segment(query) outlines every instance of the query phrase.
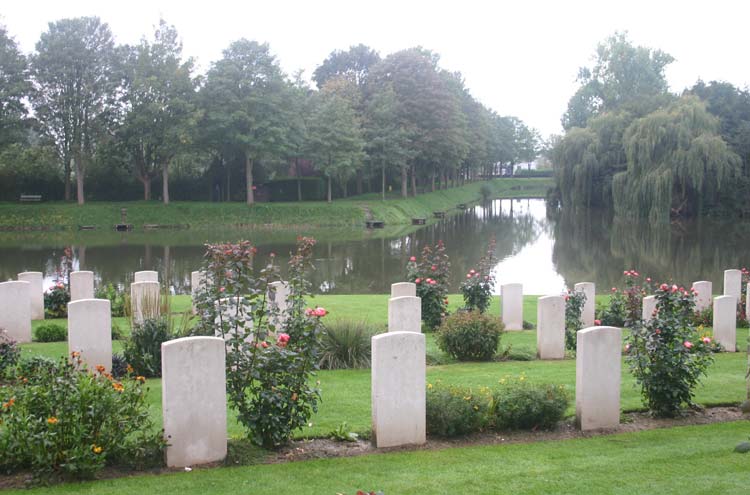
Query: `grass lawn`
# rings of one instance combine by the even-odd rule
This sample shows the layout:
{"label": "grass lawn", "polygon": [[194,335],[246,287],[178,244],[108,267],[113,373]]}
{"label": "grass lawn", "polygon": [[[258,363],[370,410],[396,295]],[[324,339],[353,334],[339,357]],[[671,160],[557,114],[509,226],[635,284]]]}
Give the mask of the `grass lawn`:
{"label": "grass lawn", "polygon": [[352,495],[358,490],[383,490],[386,495],[457,494],[463,495],[497,493],[508,494],[656,494],[665,495],[746,493],[750,481],[749,456],[732,453],[733,447],[750,433],[750,421],[656,430],[591,438],[539,443],[452,448],[443,450],[389,453],[364,456],[245,467],[198,470],[160,475],[146,475],[94,482],[69,484],[5,493],[44,494],[96,494],[149,493],[189,495],[194,494],[282,494],[287,493],[320,495],[340,493]]}
{"label": "grass lawn", "polygon": [[[427,334],[427,353],[451,364],[427,367],[427,381],[472,387],[493,387],[502,377],[525,375],[529,381],[565,385],[574,398],[575,378],[575,362],[572,358],[560,361],[515,361],[480,363],[454,363],[437,348],[433,334]],[[344,421],[355,431],[366,433],[370,428],[370,370],[339,370],[318,372],[323,399],[319,411],[312,419],[312,426],[297,433],[298,437],[312,437],[325,436]],[[745,399],[746,356],[742,353],[724,353],[716,355],[716,360],[696,394],[697,402],[706,405],[736,404]],[[385,330],[387,318],[387,295],[370,295],[336,296],[325,295],[316,297],[312,302],[330,310],[330,319],[364,319]],[[623,411],[642,409],[641,398],[627,367],[623,362],[621,397]],[[524,349],[533,354],[537,351],[535,330],[516,332],[506,332],[501,339],[501,348],[510,345],[515,349]],[[56,358],[67,353],[67,343],[28,343],[22,348],[25,354],[40,354]],[[161,388],[159,379],[149,379],[148,401],[152,406],[152,412],[157,422],[161,423]],[[524,320],[536,322],[536,296],[525,296],[524,301]],[[190,296],[174,296],[172,303],[173,311],[184,311],[190,307]],[[229,434],[235,437],[242,436],[242,431],[230,412]],[[458,308],[461,302],[460,295],[453,295],[449,297],[451,310]],[[490,312],[499,314],[499,297],[494,297]],[[738,329],[738,342],[743,343],[747,337],[747,329]],[[121,350],[121,342],[114,342],[114,351]],[[127,323],[123,318],[120,327],[127,330]],[[573,403],[567,413],[574,414]],[[608,296],[597,296],[602,302]],[[34,322],[35,328],[42,322]],[[62,323],[66,320],[53,320]]]}

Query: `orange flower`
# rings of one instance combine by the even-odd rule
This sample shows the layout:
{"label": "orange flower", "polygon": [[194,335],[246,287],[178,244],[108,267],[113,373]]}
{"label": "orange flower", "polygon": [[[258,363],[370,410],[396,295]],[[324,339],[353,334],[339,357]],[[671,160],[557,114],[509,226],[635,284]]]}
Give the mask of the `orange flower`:
{"label": "orange flower", "polygon": [[47,423],[51,425],[54,425],[58,423],[58,419],[56,417],[52,416],[47,419]]}
{"label": "orange flower", "polygon": [[298,394],[295,392],[294,392],[291,397],[292,402],[293,401],[296,401],[298,398]]}
{"label": "orange flower", "polygon": [[124,388],[122,384],[118,382],[113,382],[115,383],[112,383],[113,388],[118,392],[123,392]]}
{"label": "orange flower", "polygon": [[131,374],[135,371],[129,363],[126,368],[126,370],[128,374]]}
{"label": "orange flower", "polygon": [[3,403],[2,407],[7,410],[8,409],[13,406],[15,402],[15,398],[11,398],[8,402]]}
{"label": "orange flower", "polygon": [[103,374],[105,371],[105,367],[102,365],[97,365],[96,367],[96,371],[101,374]]}
{"label": "orange flower", "polygon": [[144,376],[140,376],[140,375],[136,377],[135,380],[141,382],[141,383],[145,383],[146,380]]}
{"label": "orange flower", "polygon": [[76,351],[72,351],[74,352],[71,352],[71,357],[74,358],[78,358],[80,356],[80,352]]}
{"label": "orange flower", "polygon": [[103,448],[94,444],[91,446],[92,450],[95,454],[100,454],[103,450]]}

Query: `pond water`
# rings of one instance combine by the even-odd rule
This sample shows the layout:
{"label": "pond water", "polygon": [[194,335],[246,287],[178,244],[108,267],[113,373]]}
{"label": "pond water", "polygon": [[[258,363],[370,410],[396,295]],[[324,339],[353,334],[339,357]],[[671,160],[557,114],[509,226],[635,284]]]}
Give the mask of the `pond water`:
{"label": "pond water", "polygon": [[476,206],[428,226],[367,231],[363,229],[312,229],[308,231],[221,229],[204,231],[192,230],[120,233],[111,232],[17,233],[0,233],[0,280],[12,279],[21,271],[43,271],[49,283],[55,277],[64,248],[71,247],[74,257],[74,268],[95,271],[97,283],[128,284],[134,271],[154,269],[160,272],[160,280],[168,280],[176,293],[189,292],[190,271],[200,269],[205,243],[249,239],[259,247],[259,263],[272,251],[284,265],[298,234],[313,235],[318,241],[315,252],[315,270],[310,277],[318,293],[344,294],[387,293],[392,282],[402,281],[406,262],[426,245],[443,240],[452,264],[452,292],[457,292],[462,279],[483,254],[490,240],[495,237],[497,262],[493,270],[498,282],[496,293],[501,283],[522,282],[525,294],[554,294],[579,281],[594,281],[600,294],[622,283],[622,271],[634,268],[656,280],[688,285],[697,280],[713,280],[715,294],[721,291],[723,270],[750,265],[750,223],[708,221],[654,226],[644,223],[615,221],[605,212],[576,213],[548,211],[543,199],[503,199]]}

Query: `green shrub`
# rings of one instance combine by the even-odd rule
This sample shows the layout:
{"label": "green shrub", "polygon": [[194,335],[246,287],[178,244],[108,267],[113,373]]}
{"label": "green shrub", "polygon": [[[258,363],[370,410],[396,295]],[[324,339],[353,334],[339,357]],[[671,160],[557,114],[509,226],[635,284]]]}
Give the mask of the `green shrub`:
{"label": "green shrub", "polygon": [[80,359],[74,353],[73,362],[62,359],[52,366],[41,368],[10,385],[0,388],[0,470],[7,472],[30,470],[37,480],[90,478],[106,465],[127,460],[129,465],[144,465],[161,459],[164,445],[162,434],[152,423],[148,411],[143,377],[131,378],[118,382],[101,370],[91,373],[81,367]]}
{"label": "green shrub", "polygon": [[480,188],[480,194],[484,202],[488,201],[492,198],[493,194],[492,188],[487,184],[483,184]]}
{"label": "green shrub", "polygon": [[501,380],[501,387],[494,392],[490,409],[490,422],[496,430],[525,430],[548,429],[554,428],[557,423],[562,420],[569,403],[568,393],[563,385],[533,384],[527,382],[523,375],[517,380]]}
{"label": "green shrub", "polygon": [[462,311],[450,316],[444,320],[438,331],[437,340],[438,346],[445,352],[460,361],[490,361],[496,354],[501,334],[504,328],[499,318],[481,314],[477,311]]}
{"label": "green shrub", "polygon": [[568,290],[564,297],[566,302],[565,313],[565,344],[568,351],[575,353],[577,340],[577,332],[581,330],[583,325],[581,319],[582,311],[586,301],[586,296],[584,292],[572,291]]}
{"label": "green shrub", "polygon": [[49,357],[38,355],[31,355],[33,356],[20,358],[15,373],[18,378],[31,377],[48,371],[55,372],[59,362]]}
{"label": "green shrub", "polygon": [[437,384],[428,384],[426,396],[426,428],[429,435],[448,437],[459,436],[479,431],[486,425],[489,402],[489,395],[486,389],[476,392],[469,388],[448,386]]}
{"label": "green shrub", "polygon": [[96,292],[96,297],[100,299],[108,299],[111,304],[111,315],[114,317],[122,317],[126,316],[126,308],[129,302],[124,292],[112,284],[107,284],[107,285],[99,288]]}
{"label": "green shrub", "polygon": [[59,342],[67,340],[67,329],[61,325],[54,323],[42,324],[34,330],[34,340],[37,342]]}
{"label": "green shrub", "polygon": [[126,359],[122,353],[112,353],[112,364],[111,373],[114,378],[122,378],[128,374],[128,365]]}
{"label": "green shrub", "polygon": [[146,318],[142,324],[134,326],[130,337],[124,342],[123,350],[126,361],[132,366],[136,374],[148,377],[161,377],[161,344],[172,338],[169,322],[166,318],[159,318]]}
{"label": "green shrub", "polygon": [[59,282],[50,287],[48,291],[44,293],[44,301],[45,315],[50,318],[63,318],[67,316],[67,305],[70,301],[70,294],[64,283]]}
{"label": "green shrub", "polygon": [[116,340],[122,340],[124,336],[124,335],[121,328],[120,327],[117,323],[113,321],[111,324],[111,338],[113,341]]}
{"label": "green shrub", "polygon": [[416,292],[421,301],[421,315],[426,330],[431,331],[437,328],[447,314],[448,301],[447,297],[450,277],[450,262],[443,241],[439,240],[435,247],[425,246],[422,251],[419,262],[416,256],[412,256],[407,264],[407,280],[416,284]]}
{"label": "green shrub", "polygon": [[21,353],[20,348],[16,342],[10,338],[4,330],[0,328],[0,378],[4,373],[4,372],[18,363]]}
{"label": "green shrub", "polygon": [[322,349],[319,364],[321,369],[338,369],[369,368],[371,357],[371,337],[377,333],[375,328],[366,322],[336,321],[327,326],[322,338]]}

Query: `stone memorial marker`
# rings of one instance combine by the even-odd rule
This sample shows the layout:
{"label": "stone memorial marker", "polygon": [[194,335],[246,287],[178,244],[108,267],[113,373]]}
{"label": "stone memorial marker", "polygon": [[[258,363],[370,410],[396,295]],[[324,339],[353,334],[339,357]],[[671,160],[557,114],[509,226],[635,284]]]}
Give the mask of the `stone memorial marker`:
{"label": "stone memorial marker", "polygon": [[139,271],[134,273],[134,282],[158,282],[158,272],[154,271]]}
{"label": "stone memorial marker", "polygon": [[416,297],[416,284],[409,282],[402,282],[398,283],[391,284],[391,298],[402,297]]}
{"label": "stone memorial marker", "polygon": [[596,304],[595,295],[595,284],[591,282],[581,282],[574,285],[574,292],[581,292],[585,294],[586,298],[581,314],[581,321],[584,329],[586,328],[594,326],[595,316],[595,308]]}
{"label": "stone memorial marker", "polygon": [[736,269],[724,270],[724,290],[723,295],[729,295],[735,297],[735,301],[741,301],[741,294],[742,272]]}
{"label": "stone memorial marker", "polygon": [[82,299],[68,303],[68,343],[69,353],[80,352],[80,357],[87,366],[88,370],[93,372],[98,364],[104,366],[106,372],[111,372],[112,364],[111,315],[111,302],[106,299]]}
{"label": "stone memorial marker", "polygon": [[142,282],[135,282],[131,284],[131,311],[133,322],[137,324],[142,324],[145,318],[154,318],[159,316],[160,310],[160,286],[158,282],[148,281]]}
{"label": "stone memorial marker", "polygon": [[32,341],[31,326],[31,306],[30,301],[31,283],[24,281],[10,281],[0,283],[0,328],[5,330],[7,337],[19,343],[27,343]]}
{"label": "stone memorial marker", "polygon": [[538,298],[537,311],[537,354],[539,358],[544,360],[555,359],[563,359],[565,356],[565,299],[561,296],[547,296]]}
{"label": "stone memorial marker", "polygon": [[696,311],[701,312],[712,307],[712,282],[708,281],[697,281],[692,284],[692,289],[695,289]]}
{"label": "stone memorial marker", "polygon": [[736,318],[737,304],[734,296],[726,295],[714,297],[713,308],[713,326],[714,340],[723,346],[727,352],[736,352]]}
{"label": "stone memorial marker", "polygon": [[288,283],[281,281],[277,281],[269,284],[269,289],[267,297],[269,311],[276,311],[278,316],[274,316],[274,321],[273,322],[276,327],[277,331],[281,331],[286,322],[287,315],[286,312],[289,307],[288,299],[290,294],[290,289]]}
{"label": "stone memorial marker", "polygon": [[647,296],[643,298],[642,309],[642,318],[646,324],[648,322],[653,318],[657,305],[656,296]]}
{"label": "stone memorial marker", "polygon": [[413,296],[391,297],[388,303],[388,332],[395,332],[404,331],[421,333],[421,298]]}
{"label": "stone memorial marker", "polygon": [[94,288],[94,273],[91,271],[75,271],[70,273],[70,281],[71,301],[75,301],[83,299],[94,299],[95,295]]}
{"label": "stone memorial marker", "polygon": [[191,271],[191,292],[192,308],[193,314],[197,314],[196,299],[199,293],[204,290],[205,278],[205,273],[202,271]]}
{"label": "stone memorial marker", "polygon": [[521,283],[510,283],[501,286],[502,314],[502,320],[505,326],[505,330],[523,330],[523,288]]}
{"label": "stone memorial marker", "polygon": [[43,320],[45,316],[44,299],[43,274],[40,272],[24,272],[18,274],[18,280],[28,282],[30,285],[30,302],[31,320]]}
{"label": "stone memorial marker", "polygon": [[168,467],[183,467],[221,461],[227,454],[227,418],[224,340],[213,337],[186,337],[162,343],[162,402],[164,434],[169,445],[166,450],[166,462]]}
{"label": "stone memorial marker", "polygon": [[426,443],[426,383],[425,338],[424,334],[413,332],[389,332],[372,337],[372,366],[371,379],[373,440],[377,448]]}
{"label": "stone memorial marker", "polygon": [[620,418],[620,398],[622,330],[614,327],[590,327],[577,332],[576,377],[576,421],[581,430],[589,430],[618,427]]}

